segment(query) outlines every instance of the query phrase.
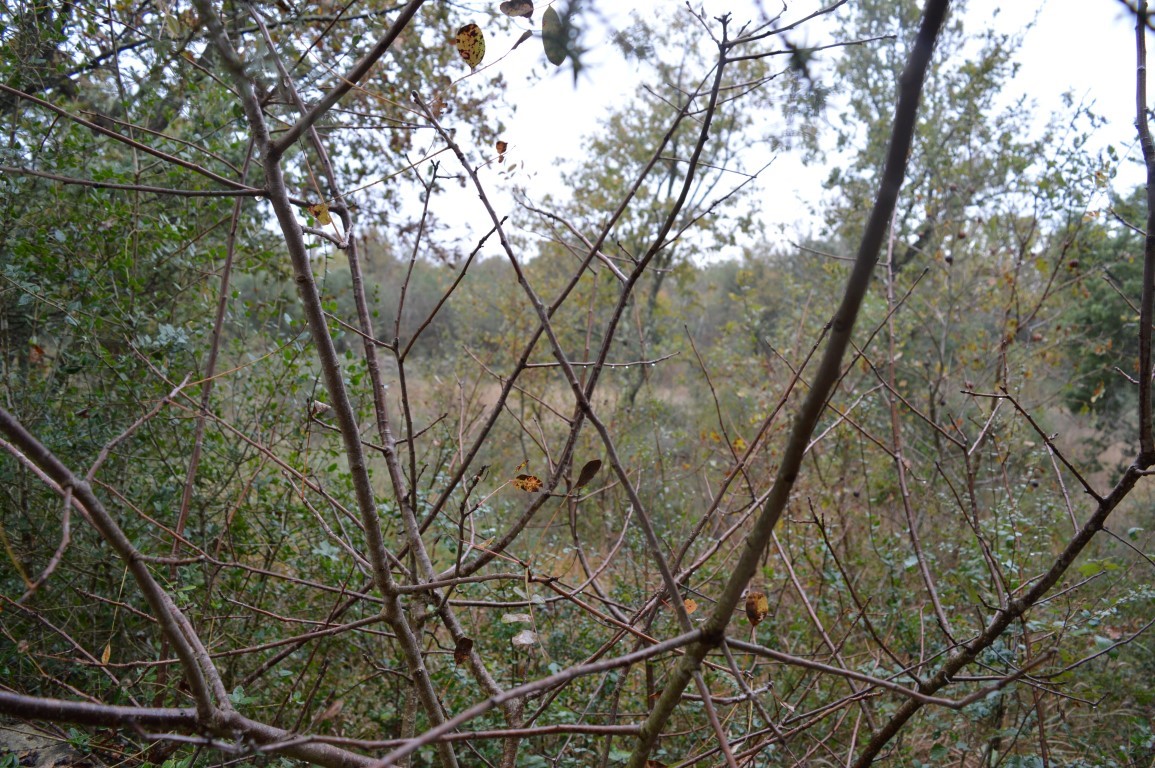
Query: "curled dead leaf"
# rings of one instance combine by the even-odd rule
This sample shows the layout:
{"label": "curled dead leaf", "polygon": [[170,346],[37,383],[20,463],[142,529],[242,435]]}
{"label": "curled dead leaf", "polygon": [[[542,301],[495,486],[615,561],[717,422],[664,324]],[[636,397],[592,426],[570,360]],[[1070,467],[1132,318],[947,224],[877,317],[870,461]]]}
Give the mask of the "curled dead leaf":
{"label": "curled dead leaf", "polygon": [[752,625],[757,626],[768,615],[769,609],[768,600],[766,595],[759,591],[751,591],[747,596],[745,606],[747,616]]}
{"label": "curled dead leaf", "polygon": [[439,92],[436,92],[428,104],[430,111],[435,118],[441,118],[448,110],[448,105],[443,95]]}
{"label": "curled dead leaf", "polygon": [[512,484],[519,489],[529,493],[534,493],[539,491],[543,488],[543,483],[540,479],[533,475],[519,474],[512,480]]}
{"label": "curled dead leaf", "polygon": [[502,140],[498,140],[495,144],[496,151],[498,152],[498,159],[499,163],[503,163],[505,159],[505,153],[508,148],[508,143]]}
{"label": "curled dead leaf", "polygon": [[537,643],[538,637],[536,633],[527,629],[520,632],[511,639],[511,643],[517,647],[526,647],[531,646]]}
{"label": "curled dead leaf", "polygon": [[514,50],[527,40],[533,36],[533,30],[527,30],[523,32],[523,33],[515,43],[511,50]]}
{"label": "curled dead leaf", "polygon": [[459,665],[463,664],[468,660],[474,645],[474,641],[468,637],[463,637],[457,641],[454,651],[454,662]]}

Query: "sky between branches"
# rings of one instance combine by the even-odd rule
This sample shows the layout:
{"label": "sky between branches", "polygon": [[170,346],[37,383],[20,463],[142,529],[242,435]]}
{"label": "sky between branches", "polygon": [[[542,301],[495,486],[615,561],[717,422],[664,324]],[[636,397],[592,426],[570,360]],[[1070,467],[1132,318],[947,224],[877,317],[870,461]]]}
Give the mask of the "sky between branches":
{"label": "sky between branches", "polygon": [[[513,210],[512,187],[519,186],[537,201],[547,194],[564,199],[566,193],[558,171],[582,156],[583,138],[597,130],[601,119],[628,100],[641,84],[641,76],[608,40],[614,29],[629,27],[632,12],[651,20],[685,5],[673,0],[645,0],[621,5],[600,0],[586,5],[583,70],[576,83],[568,64],[539,78],[523,76],[545,61],[536,38],[500,58],[529,24],[518,22],[512,29],[487,32],[487,65],[500,68],[509,84],[505,102],[516,107],[503,113],[507,129],[502,138],[510,144],[507,159],[518,171],[509,179],[496,174],[510,166],[490,165],[489,184],[500,214]],[[1087,144],[1092,152],[1113,143],[1123,158],[1113,187],[1124,194],[1144,180],[1134,128],[1134,35],[1132,18],[1121,0],[1031,0],[1009,3],[998,0],[969,0],[964,21],[969,34],[993,26],[999,32],[1023,33],[1023,43],[1015,58],[1021,67],[1004,95],[1004,103],[1013,104],[1025,95],[1035,104],[1035,122],[1040,128],[1053,113],[1063,111],[1062,94],[1070,91],[1076,104],[1089,104],[1109,122]],[[804,164],[800,152],[768,153],[764,158],[755,158],[745,170],[752,171],[766,159],[774,162],[761,175],[756,192],[769,235],[782,243],[820,233],[821,219],[813,213],[827,194],[821,184],[828,174],[828,165]],[[463,216],[462,243],[475,242],[490,225],[472,192],[448,190],[454,214]],[[708,18],[730,12],[735,25],[762,17],[762,10],[781,7],[763,0],[714,0],[703,3]],[[838,14],[809,26],[791,41],[805,45],[822,45],[837,41]],[[788,21],[806,15],[821,6],[809,0],[790,4],[783,18]],[[818,61],[829,64],[836,52],[829,52]],[[540,5],[531,28],[539,29]],[[1106,204],[1105,194],[1092,205]]]}

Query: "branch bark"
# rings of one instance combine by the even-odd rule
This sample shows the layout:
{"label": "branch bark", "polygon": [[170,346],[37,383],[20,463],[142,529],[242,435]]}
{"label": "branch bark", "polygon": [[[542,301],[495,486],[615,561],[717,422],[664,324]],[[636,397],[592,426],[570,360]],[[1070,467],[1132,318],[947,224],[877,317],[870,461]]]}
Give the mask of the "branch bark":
{"label": "branch bark", "polygon": [[[382,614],[395,634],[422,708],[432,724],[444,723],[443,709],[423,659],[421,645],[402,607],[390,568],[391,559],[386,548],[357,419],[313,274],[304,234],[288,192],[281,163],[284,150],[334,105],[390,46],[424,0],[414,0],[369,55],[359,63],[345,80],[297,124],[298,134],[286,136],[274,145],[252,79],[208,0],[197,0],[198,11],[208,26],[212,42],[221,51],[223,61],[238,90],[255,146],[262,158],[266,180],[267,197],[273,209],[292,264],[297,287],[334,417],[340,430],[375,583],[384,598]],[[445,768],[457,768],[457,759],[451,743],[438,743],[437,748]]]}
{"label": "branch bark", "polygon": [[746,541],[731,576],[703,628],[703,640],[691,646],[680,661],[645,724],[629,763],[630,768],[642,768],[686,687],[707,653],[723,641],[727,626],[789,500],[810,437],[838,379],[857,315],[875,267],[904,176],[915,129],[920,96],[933,49],[947,12],[950,0],[928,0],[921,26],[899,84],[899,94],[888,154],[881,178],[879,189],[840,305],[830,325],[829,341],[806,399],[796,417],[770,493]]}
{"label": "branch bark", "polygon": [[1146,39],[1148,15],[1148,0],[1140,0],[1136,12],[1136,126],[1143,156],[1147,177],[1146,187],[1147,215],[1144,255],[1143,283],[1140,310],[1139,345],[1139,418],[1141,455],[1148,459],[1155,456],[1155,437],[1152,432],[1152,324],[1155,314],[1155,141],[1151,136],[1147,103],[1147,68]]}

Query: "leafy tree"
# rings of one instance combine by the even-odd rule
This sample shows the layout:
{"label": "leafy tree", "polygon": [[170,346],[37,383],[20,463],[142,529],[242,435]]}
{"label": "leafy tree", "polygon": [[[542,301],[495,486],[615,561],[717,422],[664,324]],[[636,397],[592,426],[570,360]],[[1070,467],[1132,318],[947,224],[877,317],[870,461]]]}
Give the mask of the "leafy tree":
{"label": "leafy tree", "polygon": [[1136,333],[1138,319],[1133,303],[1127,298],[1141,293],[1143,237],[1133,222],[1141,220],[1145,190],[1136,190],[1129,198],[1117,201],[1110,210],[1111,220],[1085,229],[1067,265],[1069,269],[1087,275],[1073,290],[1078,291],[1071,318],[1071,333],[1085,340],[1082,354],[1075,357],[1076,372],[1066,393],[1067,406],[1075,410],[1092,410],[1110,419],[1126,419],[1135,406],[1135,383],[1138,348]]}

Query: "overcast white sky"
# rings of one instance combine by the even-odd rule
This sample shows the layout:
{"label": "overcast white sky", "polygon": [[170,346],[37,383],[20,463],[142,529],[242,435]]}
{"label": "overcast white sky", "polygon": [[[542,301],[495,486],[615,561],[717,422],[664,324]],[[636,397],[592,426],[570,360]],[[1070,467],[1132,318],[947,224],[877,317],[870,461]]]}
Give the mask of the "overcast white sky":
{"label": "overcast white sky", "polygon": [[[1134,31],[1122,0],[970,0],[964,22],[969,32],[990,25],[1001,31],[1019,31],[1035,19],[1017,56],[1021,68],[1007,95],[1008,104],[1025,93],[1036,101],[1039,121],[1061,108],[1060,94],[1069,90],[1077,101],[1091,102],[1111,123],[1093,139],[1097,148],[1112,142],[1125,155],[1135,158],[1140,153],[1134,138]],[[637,76],[612,46],[599,46],[596,32],[585,41],[594,49],[582,60],[590,65],[575,87],[568,64],[547,77],[526,83],[521,73],[540,64],[542,56],[539,40],[530,40],[493,66],[502,68],[510,85],[507,99],[519,106],[507,119],[508,161],[520,164],[517,183],[525,185],[535,198],[549,191],[560,193],[559,167],[580,155],[582,137],[597,129],[598,121],[615,105],[621,104],[639,85]],[[821,197],[826,168],[803,166],[799,157],[780,155],[758,184],[764,218],[771,230],[781,230],[788,239],[817,225],[806,216],[807,204]],[[613,27],[628,27],[630,11],[657,16],[657,11],[683,5],[675,0],[644,0],[632,3],[613,3],[601,0],[592,5]],[[777,7],[776,3],[753,0],[707,0],[704,4],[709,15],[730,11],[736,21],[759,17],[758,6]],[[522,28],[510,30],[508,42],[487,32],[487,64],[507,50]],[[1141,169],[1133,163],[1124,163],[1115,187],[1125,190],[1142,181]],[[784,18],[794,19],[819,6],[814,0],[792,2]],[[819,29],[803,38],[810,46],[830,42]],[[455,204],[455,216],[474,203],[471,192]],[[499,213],[508,212],[513,200],[497,193]],[[474,229],[488,229],[487,221],[479,214]],[[488,182],[500,188],[495,172],[485,174]],[[539,1],[533,28],[540,23],[541,5]],[[590,19],[591,30],[607,25]]]}

